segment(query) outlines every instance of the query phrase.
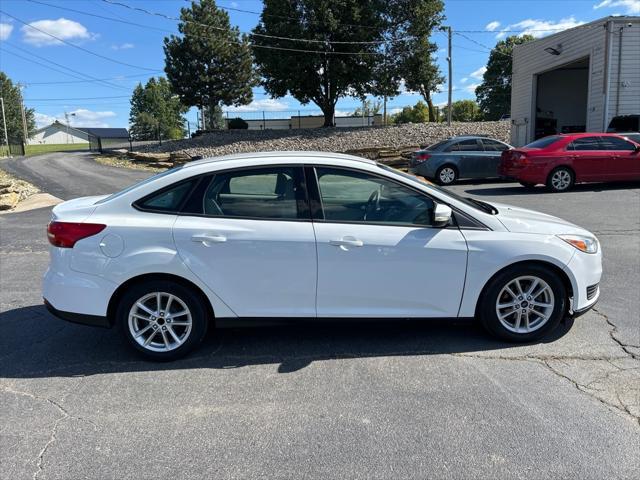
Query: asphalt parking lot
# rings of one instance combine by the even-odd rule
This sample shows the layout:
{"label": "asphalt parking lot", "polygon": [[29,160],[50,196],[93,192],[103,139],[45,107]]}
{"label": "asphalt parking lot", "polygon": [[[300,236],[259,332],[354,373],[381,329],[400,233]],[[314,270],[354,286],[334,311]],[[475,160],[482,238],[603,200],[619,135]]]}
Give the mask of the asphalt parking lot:
{"label": "asphalt parking lot", "polygon": [[[601,299],[595,310],[576,320],[565,322],[553,336],[536,345],[514,346],[493,340],[473,324],[433,322],[392,323],[337,326],[246,328],[211,332],[197,353],[176,363],[156,364],[142,361],[125,346],[116,332],[65,323],[50,316],[41,304],[40,280],[49,259],[45,230],[50,208],[0,215],[0,479],[150,478],[488,478],[638,478],[640,458],[640,184],[584,185],[564,194],[532,193],[512,183],[464,183],[451,188],[486,201],[514,204],[563,217],[594,232],[601,241],[605,258]],[[147,176],[147,172],[111,168],[94,163],[87,154],[54,154],[2,162],[0,166],[61,198],[108,193]]]}

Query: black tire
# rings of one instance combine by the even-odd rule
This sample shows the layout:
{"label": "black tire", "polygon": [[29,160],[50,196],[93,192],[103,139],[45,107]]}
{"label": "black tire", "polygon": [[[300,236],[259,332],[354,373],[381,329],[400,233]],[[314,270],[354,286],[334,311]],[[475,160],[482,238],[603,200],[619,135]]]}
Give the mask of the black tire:
{"label": "black tire", "polygon": [[[124,337],[129,344],[146,358],[155,361],[171,361],[185,356],[197,346],[205,336],[208,325],[208,319],[207,310],[200,295],[184,285],[171,281],[153,280],[131,286],[120,300],[116,310],[116,324]],[[137,301],[155,292],[160,292],[172,295],[178,300],[172,300],[172,310],[177,314],[176,309],[181,306],[180,302],[186,306],[190,314],[191,322],[190,330],[177,324],[179,319],[184,321],[186,317],[176,317],[175,326],[170,326],[168,316],[166,321],[158,316],[155,322],[137,321],[141,326],[154,324],[157,331],[150,330],[146,337],[152,333],[156,335],[160,333],[160,338],[154,339],[151,345],[152,349],[155,341],[165,338],[160,329],[163,329],[168,336],[165,326],[176,332],[183,342],[171,350],[159,351],[153,351],[139,343],[134,337],[129,324],[129,313]],[[153,304],[153,296],[149,300]],[[174,342],[169,335],[170,342]],[[164,305],[168,304],[168,298]]]}
{"label": "black tire", "polygon": [[[447,164],[448,165],[443,165],[437,169],[436,173],[435,178],[436,183],[440,185],[452,185],[458,180],[459,176],[458,170],[455,166]],[[451,172],[451,175],[442,175],[443,178],[441,178],[442,171]]]}
{"label": "black tire", "polygon": [[575,174],[571,168],[567,167],[557,167],[549,173],[546,183],[546,186],[549,191],[556,193],[565,192],[571,189],[575,183]]}
{"label": "black tire", "polygon": [[535,189],[536,185],[536,184],[525,182],[519,182],[523,187],[529,190],[531,190]]}
{"label": "black tire", "polygon": [[[538,264],[520,264],[505,269],[494,276],[486,286],[481,297],[478,312],[481,322],[485,329],[493,335],[504,340],[513,342],[524,343],[536,341],[544,337],[556,328],[565,315],[567,307],[567,292],[563,283],[551,269]],[[520,277],[537,277],[547,283],[553,293],[554,302],[553,307],[549,307],[550,313],[547,321],[538,328],[527,333],[518,333],[507,328],[498,318],[497,309],[498,296],[502,292],[504,287]],[[534,319],[539,318],[536,314],[528,318]],[[519,315],[516,310],[515,315]]]}

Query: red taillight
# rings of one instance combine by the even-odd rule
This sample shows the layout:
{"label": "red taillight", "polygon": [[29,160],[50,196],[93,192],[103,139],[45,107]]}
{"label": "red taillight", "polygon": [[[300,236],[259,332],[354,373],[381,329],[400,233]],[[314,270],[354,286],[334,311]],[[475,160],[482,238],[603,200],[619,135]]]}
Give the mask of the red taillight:
{"label": "red taillight", "polygon": [[414,155],[414,159],[416,163],[421,163],[428,160],[429,159],[431,155],[427,153],[423,152],[416,152]]}
{"label": "red taillight", "polygon": [[64,248],[73,248],[76,242],[80,240],[94,235],[102,231],[107,226],[102,224],[82,223],[60,222],[53,221],[48,224],[47,231],[48,240],[53,246]]}
{"label": "red taillight", "polygon": [[519,166],[523,167],[528,165],[532,162],[530,162],[530,158],[527,157],[527,155],[521,152],[513,152],[512,157],[512,161],[515,166]]}

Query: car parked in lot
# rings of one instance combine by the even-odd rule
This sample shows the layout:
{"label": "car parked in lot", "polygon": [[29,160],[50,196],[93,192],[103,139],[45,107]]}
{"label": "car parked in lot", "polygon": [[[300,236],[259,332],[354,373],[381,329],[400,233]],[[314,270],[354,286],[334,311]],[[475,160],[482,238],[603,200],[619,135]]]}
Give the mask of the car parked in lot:
{"label": "car parked in lot", "polygon": [[132,346],[151,359],[168,360],[184,355],[201,341],[211,321],[217,326],[235,324],[244,318],[299,322],[321,318],[479,318],[488,331],[506,340],[527,342],[539,339],[555,328],[565,315],[577,315],[592,307],[600,295],[601,255],[598,241],[592,233],[556,217],[516,207],[465,198],[373,161],[340,154],[304,152],[271,153],[235,155],[199,161],[162,173],[110,196],[86,197],[56,205],[48,229],[50,264],[43,281],[44,303],[53,314],[66,320],[104,327],[117,326]]}
{"label": "car parked in lot", "polygon": [[409,167],[410,172],[433,180],[441,185],[450,185],[462,178],[490,178],[499,176],[498,169],[502,152],[508,150],[513,147],[501,141],[481,136],[458,136],[434,144],[424,149],[414,152],[410,158]]}
{"label": "car parked in lot", "polygon": [[501,176],[518,180],[525,187],[532,188],[538,184],[545,184],[550,191],[559,192],[570,190],[576,182],[599,182],[632,181],[640,180],[640,145],[627,138],[616,134],[594,133],[579,133],[581,134],[555,135],[542,138],[523,147],[503,152],[500,168]]}

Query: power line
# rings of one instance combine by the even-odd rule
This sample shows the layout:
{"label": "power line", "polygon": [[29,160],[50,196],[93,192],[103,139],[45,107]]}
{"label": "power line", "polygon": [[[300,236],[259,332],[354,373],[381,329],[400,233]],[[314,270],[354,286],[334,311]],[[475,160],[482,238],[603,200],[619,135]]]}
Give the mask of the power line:
{"label": "power line", "polygon": [[158,70],[131,64],[117,60],[107,56],[97,53],[73,43],[69,42],[30,24],[0,9],[0,14],[6,15],[8,17],[13,19],[18,22],[52,38],[60,42],[73,47],[84,52],[108,61],[129,67],[148,71],[157,72]]}
{"label": "power line", "polygon": [[[31,56],[41,59],[62,69],[62,71],[41,63],[37,61],[20,56],[22,58],[27,61],[37,64],[66,75],[78,79],[88,79],[99,82],[104,86],[121,90],[129,91],[129,89],[125,87],[105,81],[58,63],[36,54],[7,41],[2,42]],[[6,53],[11,53],[15,56],[19,55],[9,51]]]}
{"label": "power line", "polygon": [[[64,81],[38,82],[23,81],[22,83],[32,86],[37,85],[46,85],[67,84],[86,83],[90,83],[100,81],[104,81],[117,80],[127,78],[135,78],[146,77],[150,75],[145,73],[146,74],[125,75],[106,78],[93,80],[86,80]],[[163,71],[157,71],[160,73]]]}
{"label": "power line", "polygon": [[128,94],[127,96],[109,96],[87,97],[80,97],[58,98],[37,98],[25,99],[31,101],[60,101],[83,100],[89,100],[108,99],[112,99],[131,98]]}

